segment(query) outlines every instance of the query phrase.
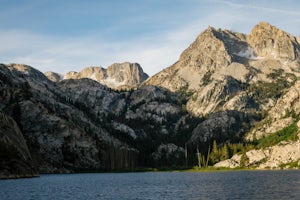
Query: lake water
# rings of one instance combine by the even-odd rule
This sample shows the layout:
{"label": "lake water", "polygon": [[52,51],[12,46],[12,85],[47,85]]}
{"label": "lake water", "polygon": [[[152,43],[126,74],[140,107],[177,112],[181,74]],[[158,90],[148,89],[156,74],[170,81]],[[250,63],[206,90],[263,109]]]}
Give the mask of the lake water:
{"label": "lake water", "polygon": [[20,199],[25,200],[47,199],[51,200],[68,199],[80,199],[84,200],[101,199],[139,199],[143,200],[152,199],[182,199],[186,200],[193,199],[289,199],[300,199],[300,171],[231,171],[227,172],[159,172],[137,173],[110,173],[88,174],[47,175],[43,175],[39,178],[8,180],[0,180],[0,200]]}

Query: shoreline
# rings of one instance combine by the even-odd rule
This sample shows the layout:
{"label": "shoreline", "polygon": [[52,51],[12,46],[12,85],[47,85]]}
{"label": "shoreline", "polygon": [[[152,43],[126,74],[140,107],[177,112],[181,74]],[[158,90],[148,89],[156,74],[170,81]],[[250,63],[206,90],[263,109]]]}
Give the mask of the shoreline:
{"label": "shoreline", "polygon": [[40,175],[62,174],[94,174],[101,173],[105,174],[114,173],[138,173],[157,172],[192,172],[190,173],[199,172],[224,172],[243,171],[296,171],[300,169],[279,169],[281,168],[275,169],[266,169],[246,168],[219,168],[209,167],[207,168],[200,168],[202,169],[194,168],[188,168],[184,169],[180,168],[179,169],[175,168],[141,168],[133,170],[122,170],[102,171],[81,171],[66,173],[40,173]]}
{"label": "shoreline", "polygon": [[299,169],[266,169],[244,168],[214,168],[216,167],[200,168],[194,167],[192,168],[184,168],[186,169],[178,168],[180,169],[172,168],[141,168],[133,170],[123,170],[101,171],[81,171],[65,173],[45,173],[35,174],[17,175],[11,174],[13,175],[0,176],[0,180],[25,179],[23,178],[38,178],[43,175],[52,175],[83,174],[96,174],[125,173],[139,173],[160,172],[186,172],[195,173],[199,172],[199,173],[220,172],[226,172],[247,171],[298,171]]}

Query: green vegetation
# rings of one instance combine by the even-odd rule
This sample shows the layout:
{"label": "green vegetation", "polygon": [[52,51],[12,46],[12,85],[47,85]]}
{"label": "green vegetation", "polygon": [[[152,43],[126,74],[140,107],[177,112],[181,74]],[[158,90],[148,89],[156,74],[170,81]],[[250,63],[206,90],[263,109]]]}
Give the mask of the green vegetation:
{"label": "green vegetation", "polygon": [[278,70],[272,73],[271,73],[267,76],[268,78],[273,79],[273,81],[269,83],[265,82],[259,82],[255,84],[249,85],[248,85],[247,89],[250,94],[255,101],[261,102],[269,98],[273,98],[277,99],[281,97],[285,90],[287,88],[291,87],[295,83],[297,79],[295,75],[290,73],[283,74],[283,70]]}
{"label": "green vegetation", "polygon": [[275,145],[283,141],[285,141],[296,140],[297,138],[298,128],[296,124],[296,123],[289,125],[281,130],[269,135],[253,142],[256,148],[263,148]]}
{"label": "green vegetation", "polygon": [[121,169],[117,170],[119,169],[109,170],[109,171],[101,169],[89,170],[90,171],[82,170],[75,170],[75,173],[122,173],[141,172],[219,172],[234,171],[247,170],[252,170],[250,169],[240,168],[236,168],[216,167],[211,167],[213,166],[203,167],[199,168],[198,166],[194,166],[194,167],[187,168],[183,167],[179,167],[173,168],[175,167],[154,168],[136,168],[131,170]]}
{"label": "green vegetation", "polygon": [[[136,172],[217,172],[230,171],[245,170],[245,169],[246,168],[235,168],[217,167],[211,167],[213,166],[203,167],[199,168],[198,166],[194,166],[194,167],[187,168],[183,167],[176,168],[172,167],[158,168],[138,168],[133,171]],[[127,172],[125,171],[118,171],[121,172]],[[133,172],[131,171],[126,171],[129,172]],[[247,170],[249,170],[250,169],[246,169]]]}
{"label": "green vegetation", "polygon": [[176,98],[178,98],[177,102],[179,103],[177,104],[186,104],[187,100],[196,92],[193,90],[189,89],[189,85],[186,81],[185,84],[181,86],[179,90],[176,92],[178,97]]}
{"label": "green vegetation", "polygon": [[234,168],[218,167],[211,167],[213,166],[203,167],[199,168],[198,166],[194,166],[194,167],[189,169],[183,170],[180,171],[185,172],[216,172],[220,171],[218,172],[227,171],[232,171],[241,170],[241,168]]}
{"label": "green vegetation", "polygon": [[300,169],[299,160],[297,161],[292,162],[281,164],[280,167],[282,169]]}
{"label": "green vegetation", "polygon": [[243,150],[240,162],[240,167],[244,168],[245,167],[249,164],[249,159],[246,154],[246,152],[247,151]]}
{"label": "green vegetation", "polygon": [[284,80],[283,79],[279,79],[274,82],[270,83],[263,82],[259,82],[256,84],[250,85],[248,89],[248,90],[252,95],[253,99],[257,101],[263,100],[269,98],[274,98],[278,99],[283,94],[283,90],[286,88],[290,87],[290,84]]}
{"label": "green vegetation", "polygon": [[[234,155],[241,152],[244,154],[248,151],[252,149],[254,149],[255,146],[253,144],[249,143],[234,143],[226,142],[218,145],[216,141],[214,139],[211,152],[209,154],[209,164],[212,165],[216,164],[218,162],[228,159]],[[205,158],[202,158],[201,162],[202,166],[205,166]],[[247,161],[245,159],[245,166]]]}
{"label": "green vegetation", "polygon": [[209,71],[205,74],[204,75],[202,79],[202,82],[204,86],[208,85],[211,81],[211,77],[213,73],[213,71]]}
{"label": "green vegetation", "polygon": [[[229,158],[238,153],[242,155],[240,165],[241,168],[245,168],[249,161],[248,157],[246,156],[246,152],[253,149],[259,149],[269,147],[278,144],[283,141],[294,141],[298,139],[298,128],[296,122],[284,128],[283,129],[253,142],[243,143],[232,143],[228,142],[217,144],[216,140],[213,141],[211,150],[208,150],[209,153],[206,157],[202,156],[200,160],[201,166],[206,166],[208,156],[208,164],[212,166],[218,162],[225,160]],[[282,167],[288,166],[292,168],[298,167],[298,162],[296,163],[290,163]]]}

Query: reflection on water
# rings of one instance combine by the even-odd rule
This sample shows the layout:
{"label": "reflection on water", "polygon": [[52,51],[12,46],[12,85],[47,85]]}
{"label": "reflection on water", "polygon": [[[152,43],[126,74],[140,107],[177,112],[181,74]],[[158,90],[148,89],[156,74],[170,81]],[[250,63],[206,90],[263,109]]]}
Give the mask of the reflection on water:
{"label": "reflection on water", "polygon": [[173,199],[272,199],[299,199],[300,195],[300,171],[233,171],[229,172],[204,172],[194,173],[172,172],[134,173],[117,173],[95,174],[80,174],[58,175],[43,175],[39,178],[11,180],[0,180],[0,199],[85,199]]}

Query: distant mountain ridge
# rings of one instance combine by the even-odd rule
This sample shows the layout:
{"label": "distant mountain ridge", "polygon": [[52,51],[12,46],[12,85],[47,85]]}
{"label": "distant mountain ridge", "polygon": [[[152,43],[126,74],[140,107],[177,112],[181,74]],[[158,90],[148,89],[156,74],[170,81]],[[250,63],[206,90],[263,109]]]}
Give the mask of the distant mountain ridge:
{"label": "distant mountain ridge", "polygon": [[98,67],[88,67],[83,69],[79,72],[72,71],[63,76],[58,74],[54,72],[46,72],[45,74],[51,81],[57,82],[66,79],[72,79],[89,78],[109,87],[113,89],[120,89],[136,87],[136,86],[144,81],[148,78],[148,75],[144,72],[142,68],[138,63],[133,63],[126,62],[122,63],[116,63],[106,68]]}

